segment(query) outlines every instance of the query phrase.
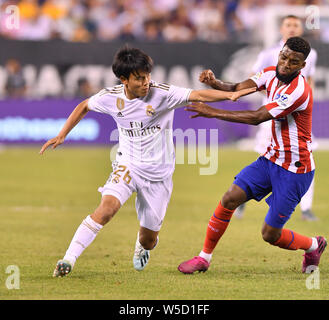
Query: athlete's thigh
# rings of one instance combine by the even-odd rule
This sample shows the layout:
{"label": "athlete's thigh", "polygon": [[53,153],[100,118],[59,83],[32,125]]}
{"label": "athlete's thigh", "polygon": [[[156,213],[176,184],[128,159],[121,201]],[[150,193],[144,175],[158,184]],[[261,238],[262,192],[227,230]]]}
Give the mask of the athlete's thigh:
{"label": "athlete's thigh", "polygon": [[140,226],[156,232],[160,230],[163,222],[170,199],[172,191],[173,186],[171,177],[170,177],[162,181],[156,182],[151,182],[145,187],[137,190],[136,203],[136,207],[138,218],[140,222]]}
{"label": "athlete's thigh", "polygon": [[273,188],[272,194],[266,200],[270,208],[265,218],[265,222],[269,225],[275,228],[282,228],[288,220],[303,196],[307,191],[313,179],[314,172],[311,172],[303,174],[297,174],[284,169],[282,167],[272,164],[271,177]]}
{"label": "athlete's thigh", "polygon": [[263,157],[259,157],[256,161],[247,166],[243,169],[237,174],[233,183],[238,186],[243,190],[244,190],[247,196],[247,201],[253,199],[260,201],[268,194],[272,191],[272,187],[270,177],[268,170],[268,160]]}
{"label": "athlete's thigh", "polygon": [[108,179],[103,187],[99,188],[103,198],[106,196],[113,196],[119,200],[121,205],[122,206],[136,190],[136,185],[137,183],[135,177],[129,169],[129,165],[125,164],[121,164],[114,161],[112,165],[113,170]]}

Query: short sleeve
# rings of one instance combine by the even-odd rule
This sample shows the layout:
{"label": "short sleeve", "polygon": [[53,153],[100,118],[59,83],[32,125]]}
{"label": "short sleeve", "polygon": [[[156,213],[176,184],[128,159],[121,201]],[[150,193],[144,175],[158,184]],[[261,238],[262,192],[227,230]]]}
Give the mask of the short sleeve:
{"label": "short sleeve", "polygon": [[272,76],[273,76],[273,72],[275,72],[275,67],[273,66],[265,68],[261,71],[258,72],[250,78],[250,79],[254,81],[257,86],[258,90],[259,91],[264,90],[266,87],[266,83],[268,79]]}
{"label": "short sleeve", "polygon": [[88,99],[88,109],[92,111],[103,113],[108,113],[108,108],[105,107],[104,102],[104,95],[109,92],[108,91],[107,89],[103,89],[96,94],[92,96]]}
{"label": "short sleeve", "polygon": [[192,90],[192,89],[183,88],[172,85],[170,85],[167,97],[168,105],[168,109],[173,109],[184,106],[189,102],[189,97]]}

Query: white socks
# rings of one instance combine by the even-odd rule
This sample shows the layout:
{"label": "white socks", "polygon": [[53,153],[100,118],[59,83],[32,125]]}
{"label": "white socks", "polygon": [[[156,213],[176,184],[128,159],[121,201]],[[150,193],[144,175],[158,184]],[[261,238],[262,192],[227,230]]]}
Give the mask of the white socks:
{"label": "white socks", "polygon": [[82,253],[92,242],[95,238],[98,233],[102,228],[103,226],[97,223],[88,215],[82,222],[76,231],[68,249],[63,259],[63,260],[67,260],[74,266],[76,260]]}
{"label": "white socks", "polygon": [[206,259],[209,264],[210,262],[212,257],[212,253],[210,254],[206,253],[203,251],[201,251],[199,255],[201,257],[205,259],[205,261]]}
{"label": "white socks", "polygon": [[310,248],[304,251],[307,252],[305,253],[311,252],[317,249],[318,247],[318,242],[316,238],[314,237],[312,237],[312,243]]}

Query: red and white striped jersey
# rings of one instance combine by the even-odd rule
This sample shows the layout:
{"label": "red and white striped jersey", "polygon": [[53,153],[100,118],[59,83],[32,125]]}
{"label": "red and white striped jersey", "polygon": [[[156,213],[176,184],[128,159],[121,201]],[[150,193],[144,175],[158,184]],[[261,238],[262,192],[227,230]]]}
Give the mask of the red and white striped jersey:
{"label": "red and white striped jersey", "polygon": [[271,66],[256,74],[251,79],[257,84],[258,90],[266,90],[268,102],[265,107],[273,117],[272,124],[272,135],[271,142],[264,155],[268,159],[278,165],[294,173],[306,173],[315,169],[315,165],[312,153],[312,142],[311,138],[313,101],[312,90],[306,81],[304,77],[300,74],[288,84],[283,84],[279,87],[279,81],[276,75],[276,66]]}

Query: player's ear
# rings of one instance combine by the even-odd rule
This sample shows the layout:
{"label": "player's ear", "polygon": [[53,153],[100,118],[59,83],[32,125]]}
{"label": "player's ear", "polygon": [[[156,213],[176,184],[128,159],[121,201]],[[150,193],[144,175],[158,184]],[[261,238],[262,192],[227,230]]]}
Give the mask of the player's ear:
{"label": "player's ear", "polygon": [[126,77],[122,76],[119,77],[121,78],[119,78],[122,84],[126,85],[128,83],[128,79]]}
{"label": "player's ear", "polygon": [[304,68],[306,66],[306,62],[305,60],[302,64],[302,68]]}

